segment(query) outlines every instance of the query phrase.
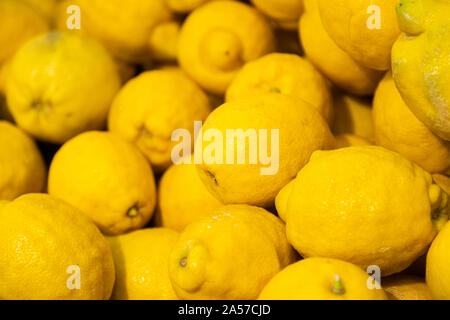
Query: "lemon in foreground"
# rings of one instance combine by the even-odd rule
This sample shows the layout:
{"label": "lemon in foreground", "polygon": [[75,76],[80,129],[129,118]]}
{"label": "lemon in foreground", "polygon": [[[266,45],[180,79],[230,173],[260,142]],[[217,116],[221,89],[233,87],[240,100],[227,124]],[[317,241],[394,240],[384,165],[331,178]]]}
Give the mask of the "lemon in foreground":
{"label": "lemon in foreground", "polygon": [[114,285],[114,264],[111,252],[107,242],[95,225],[88,219],[84,213],[67,204],[48,195],[40,194],[27,194],[0,206],[0,283],[0,298],[5,299],[91,299],[95,300],[104,299],[109,299]]}
{"label": "lemon in foreground", "polygon": [[112,133],[92,131],[81,134],[70,140],[61,147],[53,159],[49,172],[48,190],[50,194],[63,200],[84,211],[106,235],[115,235],[143,227],[152,217],[156,200],[156,189],[152,169],[145,158],[136,147],[119,136]]}
{"label": "lemon in foreground", "polygon": [[262,291],[259,297],[260,300],[386,300],[387,298],[383,289],[369,289],[368,285],[369,281],[369,275],[360,268],[350,263],[336,259],[322,258],[308,258],[295,263],[285,268],[273,278],[269,282]]}
{"label": "lemon in foreground", "polygon": [[294,252],[287,242],[284,225],[278,218],[261,208],[244,205],[231,205],[218,208],[212,215],[191,224],[184,230],[170,255],[169,262],[169,274],[176,293],[181,299],[255,299],[268,281],[277,273],[294,260]]}
{"label": "lemon in foreground", "polygon": [[432,300],[431,294],[429,289],[424,279],[416,276],[399,274],[397,275],[393,275],[382,279],[382,285],[390,300]]}

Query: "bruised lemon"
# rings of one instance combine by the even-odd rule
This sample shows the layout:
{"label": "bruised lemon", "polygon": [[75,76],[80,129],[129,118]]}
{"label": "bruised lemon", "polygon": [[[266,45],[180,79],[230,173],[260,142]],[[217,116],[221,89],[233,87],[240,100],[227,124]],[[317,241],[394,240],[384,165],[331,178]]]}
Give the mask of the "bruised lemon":
{"label": "bruised lemon", "polygon": [[356,61],[363,66],[369,68],[377,70],[386,70],[390,68],[390,56],[392,46],[400,34],[400,30],[397,23],[396,12],[395,8],[399,0],[363,0],[359,1],[349,0],[339,0],[335,1],[325,0],[318,0],[320,16],[324,27],[330,37],[334,40],[336,44],[346,52]]}
{"label": "bruised lemon", "polygon": [[107,114],[114,96],[118,90],[121,82],[115,63],[107,51],[95,41],[75,32],[52,32],[33,39],[22,47],[13,58],[8,74],[6,94],[9,109],[19,126],[38,139],[54,143],[62,143],[84,131],[102,128],[106,121]]}
{"label": "bruised lemon", "polygon": [[278,93],[268,93],[226,103],[214,110],[208,117],[202,129],[202,133],[197,137],[195,151],[196,162],[200,177],[210,192],[225,204],[251,204],[265,207],[273,204],[275,197],[279,190],[287,184],[308,161],[311,154],[316,150],[333,148],[335,141],[326,122],[316,109],[300,99]]}
{"label": "bruised lemon", "polygon": [[366,146],[345,148],[331,151],[316,151],[312,156],[309,163],[298,173],[290,193],[286,209],[283,215],[286,222],[287,235],[290,242],[303,257],[323,256],[344,260],[366,268],[371,265],[379,266],[383,277],[405,269],[424,253],[438,231],[448,219],[448,196],[440,187],[433,182],[431,175],[415,164],[396,153],[380,147]]}
{"label": "bruised lemon", "polygon": [[357,95],[368,95],[373,94],[377,84],[383,75],[382,71],[373,70],[358,63],[346,52],[339,47],[330,37],[323,26],[320,16],[317,0],[304,0],[304,12],[301,17],[299,27],[300,41],[307,57],[315,66],[321,72],[334,84],[346,92]]}
{"label": "bruised lemon", "polygon": [[388,300],[383,289],[369,288],[368,285],[369,275],[357,266],[341,260],[315,257],[316,258],[308,258],[295,263],[285,268],[269,281],[259,296],[259,300]]}
{"label": "bruised lemon", "polygon": [[156,190],[154,178],[151,167],[145,158],[136,147],[119,136],[108,132],[90,131],[77,136],[63,145],[56,154],[52,161],[49,172],[48,190],[50,194],[63,200],[84,211],[106,235],[115,235],[143,227],[152,217],[156,200]]}
{"label": "bruised lemon", "polygon": [[445,141],[435,134],[419,120],[415,116],[408,107],[397,89],[391,74],[392,73],[388,73],[379,85],[376,92],[374,100],[373,109],[376,144],[397,152],[419,165],[429,172],[434,173],[450,173],[450,141]]}
{"label": "bruised lemon", "polygon": [[178,61],[181,67],[203,88],[212,93],[220,95],[224,94],[227,88],[237,73],[246,62],[256,59],[275,50],[275,38],[269,22],[254,7],[235,1],[211,1],[195,10],[188,16],[181,29],[179,39]]}
{"label": "bruised lemon", "polygon": [[41,154],[35,142],[24,132],[9,122],[0,120],[0,166],[2,174],[0,176],[0,200],[13,200],[17,197],[25,193],[42,192],[45,185],[46,175],[46,168]]}
{"label": "bruised lemon", "polygon": [[293,54],[272,53],[253,61],[247,63],[237,75],[228,88],[226,94],[226,100],[231,101],[272,92],[275,92],[293,96],[301,99],[315,107],[323,116],[327,121],[331,123],[333,118],[333,112],[332,99],[330,89],[326,80],[315,68],[309,61],[297,55]]}
{"label": "bruised lemon", "polygon": [[41,299],[45,300],[62,299],[84,300],[89,299],[94,300],[109,299],[113,288],[115,278],[113,258],[107,242],[95,225],[88,219],[84,213],[62,201],[45,194],[26,194],[10,202],[0,204],[0,283],[0,298],[10,300],[32,300]]}
{"label": "bruised lemon", "polygon": [[158,225],[179,231],[183,231],[186,226],[193,222],[211,214],[213,210],[223,205],[220,201],[211,194],[201,180],[195,166],[193,157],[186,163],[174,164],[165,171],[159,183],[158,190],[158,210],[156,214],[156,218]]}
{"label": "bruised lemon", "polygon": [[286,238],[284,224],[275,216],[261,208],[244,205],[230,205],[218,208],[211,215],[189,225],[182,233],[170,254],[169,263],[169,274],[176,293],[182,299],[255,299],[268,281],[283,268],[294,261],[295,255]]}
{"label": "bruised lemon", "polygon": [[177,297],[171,284],[168,273],[168,257],[179,236],[177,232],[169,229],[159,228],[148,228],[135,231],[122,235],[107,238],[111,248],[115,263],[116,279],[112,296],[113,300],[176,300]]}
{"label": "bruised lemon", "polygon": [[193,144],[194,130],[194,121],[203,121],[207,117],[211,110],[209,99],[199,86],[194,82],[181,70],[177,68],[167,68],[165,69],[148,71],[141,74],[127,83],[119,92],[115,98],[110,111],[108,124],[110,131],[120,135],[137,146],[152,164],[157,171],[163,171],[172,164],[172,151],[179,142],[172,139],[172,134],[177,130],[187,130],[192,138],[188,144],[190,149]]}

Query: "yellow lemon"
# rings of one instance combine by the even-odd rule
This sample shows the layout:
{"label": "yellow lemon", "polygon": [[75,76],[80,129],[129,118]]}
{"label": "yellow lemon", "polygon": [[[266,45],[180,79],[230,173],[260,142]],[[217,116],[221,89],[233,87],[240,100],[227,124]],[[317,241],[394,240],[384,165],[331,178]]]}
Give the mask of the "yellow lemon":
{"label": "yellow lemon", "polygon": [[356,61],[365,67],[378,70],[386,70],[390,68],[390,55],[392,46],[399,35],[400,31],[397,23],[395,7],[399,0],[362,0],[358,1],[350,0],[318,0],[319,7],[322,23],[330,37],[346,52]]}
{"label": "yellow lemon", "polygon": [[27,41],[37,35],[48,31],[50,27],[48,21],[44,17],[31,7],[22,1],[12,0],[2,0],[0,3],[0,48],[2,48],[0,52],[0,65],[4,63],[7,59],[11,58],[20,46]]}
{"label": "yellow lemon", "polygon": [[437,136],[420,121],[416,117],[406,105],[397,89],[390,73],[388,73],[378,87],[374,98],[373,111],[376,144],[399,153],[418,164],[426,170],[433,173],[446,172],[450,172],[450,142],[442,139]]}
{"label": "yellow lemon", "polygon": [[63,202],[48,195],[40,194],[28,194],[20,197],[11,202],[1,205],[0,210],[0,284],[0,299],[44,299],[91,299],[95,300],[104,299],[109,299],[114,285],[114,264],[110,249],[106,240],[92,222],[80,211]]}
{"label": "yellow lemon", "polygon": [[0,120],[0,166],[1,170],[0,181],[0,200],[12,200],[21,195],[27,193],[43,191],[46,178],[46,169],[44,161],[38,148],[34,141],[26,134],[21,130],[8,122]]}
{"label": "yellow lemon", "polygon": [[359,136],[369,141],[374,141],[374,129],[372,111],[372,103],[371,99],[357,97],[345,94],[337,94],[334,99],[335,119],[332,129],[333,133],[337,135],[348,134]]}
{"label": "yellow lemon", "polygon": [[151,218],[155,207],[156,197],[155,183],[152,170],[145,158],[133,145],[114,133],[92,131],[81,134],[65,143],[56,154],[50,166],[48,188],[49,193],[83,210],[105,234],[115,235],[143,227]]}
{"label": "yellow lemon", "polygon": [[170,9],[178,13],[188,13],[192,11],[207,2],[212,0],[166,0],[167,5],[171,8]]}
{"label": "yellow lemon", "polygon": [[450,1],[424,0],[417,1],[401,0],[397,7],[398,21],[400,28],[404,33],[395,43],[392,49],[392,62],[393,76],[397,86],[404,100],[413,113],[436,134],[445,140],[450,141],[450,23],[448,16],[450,9]]}
{"label": "yellow lemon", "polygon": [[234,79],[228,88],[226,94],[226,100],[231,101],[272,92],[280,93],[300,98],[315,107],[324,117],[327,121],[332,122],[333,116],[333,112],[332,99],[330,89],[326,80],[314,67],[309,61],[297,55],[293,54],[272,53],[246,64]]}
{"label": "yellow lemon", "polygon": [[346,148],[330,151],[318,151],[313,154],[310,161],[298,174],[290,194],[285,218],[288,238],[290,242],[303,257],[321,256],[345,260],[365,268],[371,265],[379,266],[383,277],[405,269],[424,253],[438,231],[447,220],[448,203],[446,194],[432,180],[431,175],[413,163],[398,154],[380,147],[367,146]]}
{"label": "yellow lemon", "polygon": [[426,262],[426,282],[431,292],[432,297],[435,299],[440,299],[450,300],[450,255],[448,250],[450,243],[450,223],[447,223],[433,242],[428,252]]}
{"label": "yellow lemon", "polygon": [[317,0],[304,0],[304,4],[305,8],[300,20],[299,29],[300,40],[307,57],[321,72],[337,86],[347,92],[358,95],[365,95],[372,94],[383,74],[383,72],[370,69],[361,65],[354,60],[332,40],[325,30],[320,17]]}
{"label": "yellow lemon", "polygon": [[287,242],[284,225],[278,218],[261,208],[244,205],[231,205],[219,208],[209,217],[204,218],[189,225],[180,236],[169,257],[169,274],[176,293],[181,299],[255,299],[268,281],[283,268],[294,261],[294,252]]}
{"label": "yellow lemon", "polygon": [[152,53],[152,57],[156,60],[160,62],[171,62],[176,61],[178,49],[178,44],[179,34],[181,27],[181,22],[173,20],[175,21],[170,21],[157,26],[151,34],[148,42],[148,46]]}
{"label": "yellow lemon", "polygon": [[285,29],[289,29],[293,30],[296,29],[303,7],[303,0],[250,0],[255,6],[257,8],[266,15],[273,20],[276,24]]}
{"label": "yellow lemon", "polygon": [[[114,100],[109,116],[109,130],[119,134],[127,140],[134,143],[147,157],[157,171],[162,171],[170,166],[172,162],[172,150],[178,142],[172,140],[172,135],[177,128],[187,130],[194,138],[194,121],[203,121],[211,111],[208,97],[184,72],[177,68],[168,68],[145,72],[130,81],[123,87]],[[193,137],[189,145],[193,144]]]}
{"label": "yellow lemon", "polygon": [[173,18],[172,13],[164,0],[140,1],[142,0],[130,0],[125,2],[120,0],[111,0],[106,2],[102,0],[78,0],[82,11],[82,30],[93,37],[99,40],[117,57],[129,62],[144,62],[151,57],[151,51],[148,46],[148,42],[152,34],[156,28],[166,23],[171,22]]}
{"label": "yellow lemon", "polygon": [[433,174],[433,179],[449,196],[450,194],[450,177],[445,175],[439,174]]}
{"label": "yellow lemon", "polygon": [[159,228],[152,228],[135,231],[122,235],[107,238],[111,247],[115,265],[116,275],[116,280],[112,296],[113,300],[176,300],[177,298],[169,278],[168,269],[168,263],[169,255],[179,236],[177,232],[169,229]]}
{"label": "yellow lemon", "polygon": [[115,63],[108,53],[96,42],[77,33],[67,32],[53,32],[37,37],[29,42],[20,49],[12,60],[8,76],[6,95],[9,109],[18,125],[35,137],[42,140],[55,143],[62,143],[81,132],[93,129],[99,129],[104,125],[111,102],[120,85],[120,80]]}
{"label": "yellow lemon", "polygon": [[336,148],[344,148],[354,146],[369,146],[373,144],[369,141],[363,138],[356,135],[350,134],[341,134],[336,136]]}
{"label": "yellow lemon", "polygon": [[335,141],[324,118],[311,106],[302,100],[289,96],[277,93],[270,93],[226,103],[213,111],[207,119],[202,129],[202,134],[197,137],[195,149],[196,162],[200,177],[210,192],[223,202],[227,204],[235,203],[256,205],[265,207],[272,205],[276,195],[282,187],[288,183],[307,162],[312,152],[316,150],[333,148]]}
{"label": "yellow lemon", "polygon": [[386,300],[387,298],[383,289],[369,289],[368,285],[369,275],[357,266],[341,260],[315,257],[302,260],[293,264],[288,266],[271,279],[262,291],[259,297],[262,300]]}
{"label": "yellow lemon", "polygon": [[275,38],[269,22],[254,8],[242,3],[234,1],[211,1],[193,11],[184,22],[179,35],[178,60],[182,68],[203,88],[213,93],[220,95],[224,93],[234,77],[246,62],[256,59],[275,50]]}
{"label": "yellow lemon", "polygon": [[53,17],[54,11],[57,5],[60,0],[20,0],[16,2],[18,2],[22,1],[30,6],[34,9],[37,10],[50,21]]}
{"label": "yellow lemon", "polygon": [[192,158],[188,163],[183,163],[171,166],[164,174],[159,182],[158,193],[158,210],[156,216],[159,225],[179,231],[183,231],[186,226],[206,216],[209,216],[213,210],[221,206],[223,204],[211,194],[209,192],[199,177]]}
{"label": "yellow lemon", "polygon": [[284,221],[285,221],[289,198],[291,192],[293,188],[295,183],[295,179],[293,179],[280,190],[275,199],[275,207],[279,217]]}
{"label": "yellow lemon", "polygon": [[431,294],[429,289],[423,278],[418,277],[409,275],[398,274],[391,276],[382,279],[382,285],[390,300],[432,300]]}

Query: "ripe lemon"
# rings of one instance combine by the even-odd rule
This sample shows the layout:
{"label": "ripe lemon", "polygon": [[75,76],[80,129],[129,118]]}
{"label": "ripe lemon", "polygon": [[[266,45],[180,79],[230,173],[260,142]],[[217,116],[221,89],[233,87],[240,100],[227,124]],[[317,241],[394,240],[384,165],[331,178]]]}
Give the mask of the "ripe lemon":
{"label": "ripe lemon", "polygon": [[365,268],[371,265],[379,266],[384,276],[399,272],[405,269],[424,253],[438,231],[447,220],[448,203],[446,194],[432,180],[431,175],[416,165],[398,154],[380,147],[367,146],[346,148],[330,151],[318,151],[313,154],[310,161],[298,174],[290,194],[285,217],[288,239],[301,255],[305,257],[322,256],[345,260]]}
{"label": "ripe lemon", "polygon": [[20,197],[11,202],[1,205],[0,210],[0,284],[0,298],[5,299],[95,299],[109,299],[114,285],[114,264],[110,249],[106,240],[92,222],[80,211],[67,204],[48,195],[40,194],[28,194]]}
{"label": "ripe lemon", "polygon": [[417,1],[403,0],[398,3],[397,12],[400,29],[404,32],[395,43],[392,49],[392,64],[393,76],[397,86],[404,100],[413,113],[428,127],[436,134],[445,140],[450,141],[450,23],[448,16],[450,9],[449,1],[425,0]]}
{"label": "ripe lemon", "polygon": [[236,74],[246,62],[256,59],[275,50],[275,40],[272,28],[267,20],[254,7],[235,1],[211,1],[195,10],[188,16],[181,29],[179,39],[178,61],[181,66],[202,88],[219,95],[224,94],[228,86]]}
{"label": "ripe lemon", "polygon": [[381,289],[369,289],[368,284],[370,279],[368,274],[358,267],[350,263],[336,259],[322,258],[317,257],[305,259],[288,266],[271,279],[262,291],[259,297],[260,300],[387,300],[385,292]]}
{"label": "ripe lemon", "polygon": [[435,239],[432,244],[428,252],[426,262],[426,282],[431,292],[432,298],[443,300],[441,299],[450,300],[450,255],[448,250],[450,243],[450,223],[447,223]]}
{"label": "ripe lemon", "polygon": [[41,192],[44,188],[46,177],[46,168],[41,154],[34,141],[26,134],[21,130],[8,122],[0,120],[0,166],[1,170],[0,181],[0,200],[12,200],[22,194],[34,192]]}
{"label": "ripe lemon", "polygon": [[170,9],[178,13],[188,13],[192,11],[207,2],[212,0],[166,0],[166,2]]}
{"label": "ripe lemon", "polygon": [[431,294],[429,289],[424,279],[416,276],[397,274],[382,279],[382,285],[390,300],[432,300]]}
{"label": "ripe lemon", "polygon": [[244,205],[230,205],[218,208],[212,215],[191,224],[184,230],[173,249],[169,259],[169,274],[176,293],[182,299],[255,299],[268,281],[277,273],[294,260],[294,252],[287,242],[284,225],[278,218],[261,208]]}
{"label": "ripe lemon", "polygon": [[169,229],[159,228],[152,228],[135,231],[122,235],[107,238],[110,244],[115,264],[116,276],[116,280],[112,296],[113,300],[176,300],[177,298],[170,281],[168,271],[168,261],[169,255],[179,236],[177,232]]}
{"label": "ripe lemon", "polygon": [[152,170],[145,158],[133,145],[114,133],[92,131],[81,134],[65,143],[56,154],[50,166],[48,188],[49,193],[83,210],[105,234],[115,235],[143,227],[151,218],[155,207],[156,197],[155,183]]}
{"label": "ripe lemon", "polygon": [[449,196],[450,194],[450,177],[445,175],[439,174],[433,174],[433,179]]}
{"label": "ripe lemon", "polygon": [[363,138],[356,135],[350,134],[341,134],[336,136],[336,148],[344,148],[354,146],[369,146],[373,144],[369,141]]}
{"label": "ripe lemon", "polygon": [[332,129],[333,133],[337,135],[346,134],[356,135],[369,141],[374,141],[374,131],[372,111],[372,103],[371,99],[365,98],[361,98],[345,94],[337,94],[334,99],[335,119]]}
{"label": "ripe lemon", "polygon": [[358,95],[365,95],[372,94],[383,74],[383,72],[378,71],[367,68],[361,65],[354,60],[332,40],[325,30],[320,17],[317,0],[304,0],[304,12],[301,17],[299,27],[300,41],[308,59],[334,84],[347,92]]}
{"label": "ripe lemon", "polygon": [[102,0],[77,0],[82,10],[82,31],[101,41],[116,57],[129,62],[144,62],[151,58],[151,51],[148,46],[148,42],[154,31],[159,27],[173,20],[173,16],[171,11],[164,0],[140,1],[142,0],[130,0],[125,2],[120,0],[111,0],[106,2]]}
{"label": "ripe lemon", "polygon": [[197,164],[200,177],[210,192],[223,202],[227,204],[248,204],[266,207],[272,205],[276,195],[282,187],[288,183],[307,162],[312,152],[316,150],[333,148],[335,141],[324,118],[311,106],[302,100],[289,96],[277,93],[271,93],[226,103],[213,111],[207,119],[202,129],[202,134],[197,137],[194,156],[203,158],[201,164]]}
{"label": "ripe lemon", "polygon": [[38,37],[25,44],[17,53],[12,61],[8,75],[6,95],[9,108],[14,118],[20,127],[37,138],[46,141],[56,143],[62,143],[79,133],[88,130],[100,128],[104,125],[111,102],[120,85],[120,80],[115,63],[106,50],[96,42],[75,32],[53,32]]}
{"label": "ripe lemon", "polygon": [[272,53],[246,64],[234,79],[228,88],[226,94],[226,100],[231,101],[272,92],[276,92],[300,98],[315,107],[324,117],[327,121],[331,123],[333,118],[333,112],[332,99],[330,89],[326,80],[314,67],[309,61],[297,55],[293,54]]}
{"label": "ripe lemon", "polygon": [[0,47],[2,48],[0,52],[0,66],[8,59],[11,58],[21,45],[30,39],[39,34],[47,32],[50,28],[48,20],[31,7],[22,1],[12,0],[2,0],[0,3]]}
{"label": "ripe lemon", "polygon": [[318,0],[320,14],[323,25],[329,35],[336,43],[340,47],[352,57],[356,61],[365,67],[377,70],[387,70],[390,66],[390,55],[392,46],[399,35],[400,31],[397,23],[395,7],[399,0],[363,0],[359,1],[349,0],[339,0],[335,1],[325,0]]}
{"label": "ripe lemon", "polygon": [[166,171],[159,182],[158,193],[158,208],[156,216],[159,225],[182,232],[186,226],[206,216],[209,216],[213,210],[219,207],[223,204],[211,194],[209,192],[199,177],[192,158],[190,163],[173,165]]}
{"label": "ripe lemon", "polygon": [[145,72],[130,81],[123,87],[114,100],[109,116],[109,130],[122,136],[127,140],[134,143],[144,154],[149,160],[157,171],[162,171],[170,166],[172,162],[172,148],[180,142],[172,140],[172,135],[175,130],[180,129],[188,130],[192,138],[191,142],[193,146],[194,128],[194,121],[203,121],[211,111],[208,97],[184,72],[177,68],[167,68]]}
{"label": "ripe lemon", "polygon": [[450,142],[442,139],[437,136],[420,121],[416,117],[410,110],[403,100],[397,89],[390,73],[388,73],[378,87],[374,98],[373,113],[376,144],[397,152],[416,163],[429,172],[435,173],[444,172],[450,173]]}
{"label": "ripe lemon", "polygon": [[283,28],[292,30],[296,29],[303,7],[303,0],[250,0],[254,5],[258,9],[270,18],[279,26]]}

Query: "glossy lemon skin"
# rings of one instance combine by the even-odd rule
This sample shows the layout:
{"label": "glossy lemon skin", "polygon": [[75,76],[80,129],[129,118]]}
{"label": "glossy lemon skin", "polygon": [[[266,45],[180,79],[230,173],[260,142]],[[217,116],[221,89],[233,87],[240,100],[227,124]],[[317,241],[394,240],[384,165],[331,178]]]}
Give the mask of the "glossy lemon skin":
{"label": "glossy lemon skin", "polygon": [[156,203],[156,190],[154,177],[151,167],[145,158],[136,147],[119,136],[108,132],[91,131],[82,134],[70,140],[59,149],[52,161],[49,172],[48,191],[51,195],[60,198],[84,211],[106,235],[117,235],[136,229],[142,228],[152,217]]}
{"label": "glossy lemon skin", "polygon": [[[39,299],[48,300],[58,299],[67,300],[101,300],[110,298],[115,279],[113,258],[107,242],[95,225],[88,219],[84,213],[62,201],[45,194],[27,194],[0,206],[0,248],[0,295],[1,299],[14,300],[35,300]],[[69,277],[74,275],[78,268],[80,279],[80,286],[77,290],[70,286],[77,283]]]}
{"label": "glossy lemon skin", "polygon": [[325,256],[345,260],[365,268],[371,265],[379,265],[383,277],[405,269],[424,253],[438,231],[447,220],[448,208],[447,194],[437,185],[433,183],[431,175],[415,164],[396,153],[380,147],[365,146],[345,148],[331,151],[316,151],[312,156],[310,161],[298,174],[288,200],[287,211],[284,215],[289,241],[303,257]]}
{"label": "glossy lemon skin", "polygon": [[275,216],[261,208],[244,205],[231,205],[218,208],[212,215],[191,224],[183,231],[169,258],[169,274],[176,293],[182,299],[256,299],[264,286],[276,273],[295,260],[295,255],[286,238],[284,224]]}

